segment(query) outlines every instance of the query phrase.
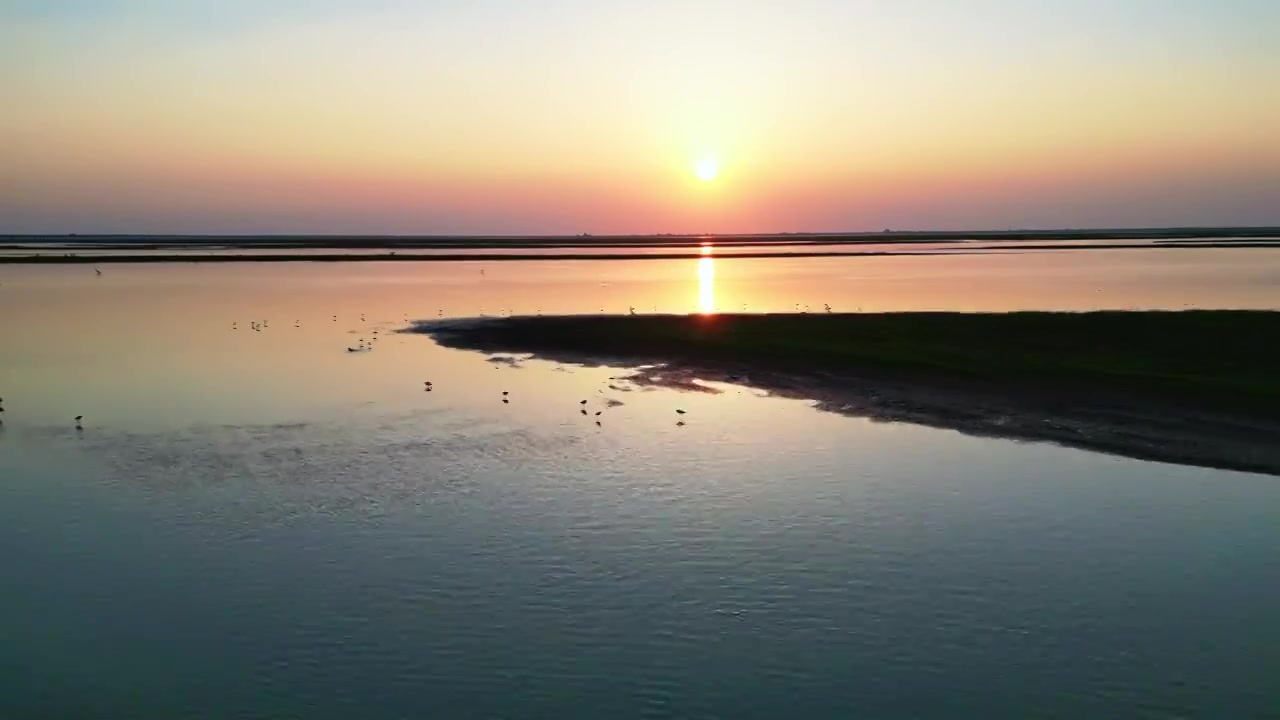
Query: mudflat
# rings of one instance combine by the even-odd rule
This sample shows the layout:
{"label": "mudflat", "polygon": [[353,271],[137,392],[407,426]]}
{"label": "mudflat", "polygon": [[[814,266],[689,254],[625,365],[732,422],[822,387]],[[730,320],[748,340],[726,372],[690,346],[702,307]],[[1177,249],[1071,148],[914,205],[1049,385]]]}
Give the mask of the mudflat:
{"label": "mudflat", "polygon": [[1280,366],[1273,349],[1280,346],[1280,312],[1227,310],[1170,312],[1008,313],[764,314],[518,317],[417,324],[413,330],[430,334],[442,345],[488,352],[524,353],[567,362],[622,365],[636,369],[635,382],[688,386],[691,380],[722,381],[812,400],[825,410],[889,421],[906,421],[979,435],[1045,441],[1132,457],[1280,475]]}

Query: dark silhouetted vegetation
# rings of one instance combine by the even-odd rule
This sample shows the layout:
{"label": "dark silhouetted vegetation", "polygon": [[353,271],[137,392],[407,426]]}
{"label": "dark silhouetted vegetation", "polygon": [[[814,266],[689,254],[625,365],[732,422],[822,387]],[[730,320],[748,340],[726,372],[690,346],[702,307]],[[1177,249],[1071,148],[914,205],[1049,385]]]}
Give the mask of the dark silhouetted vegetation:
{"label": "dark silhouetted vegetation", "polygon": [[1186,311],[1182,312],[1023,312],[1003,314],[940,313],[527,317],[495,320],[439,335],[443,344],[504,351],[569,352],[611,357],[725,364],[794,372],[881,374],[906,379],[922,376],[1055,394],[1069,400],[1075,392],[1094,398],[1115,394],[1154,401],[1280,416],[1280,313],[1259,311]]}

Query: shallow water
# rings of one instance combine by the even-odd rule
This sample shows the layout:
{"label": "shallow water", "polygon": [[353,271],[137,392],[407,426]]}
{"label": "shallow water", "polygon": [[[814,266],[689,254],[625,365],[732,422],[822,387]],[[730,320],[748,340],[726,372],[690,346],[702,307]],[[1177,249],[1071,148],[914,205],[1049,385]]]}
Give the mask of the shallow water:
{"label": "shallow water", "polygon": [[[684,311],[711,308],[968,309],[1132,307],[1274,307],[1280,303],[1280,250],[1182,250],[843,260],[187,266],[35,267],[0,267],[0,386],[6,411],[0,437],[0,539],[8,572],[0,590],[0,717],[956,717],[1265,717],[1280,705],[1274,678],[1280,665],[1280,485],[1271,477],[1179,467],[843,417],[725,385],[719,393],[683,393],[618,384],[615,369],[498,362],[396,331],[409,319],[517,312]],[[363,338],[375,351],[348,353]]]}

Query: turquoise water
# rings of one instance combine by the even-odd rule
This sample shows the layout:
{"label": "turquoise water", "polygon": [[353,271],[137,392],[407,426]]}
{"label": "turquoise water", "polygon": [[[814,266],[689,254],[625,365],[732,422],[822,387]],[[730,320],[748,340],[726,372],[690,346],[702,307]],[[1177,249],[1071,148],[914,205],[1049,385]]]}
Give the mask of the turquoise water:
{"label": "turquoise water", "polygon": [[[66,275],[4,277],[0,385],[6,411],[0,437],[0,543],[7,569],[0,590],[0,717],[416,718],[1273,717],[1280,704],[1280,484],[1272,477],[1173,466],[821,413],[802,403],[723,385],[703,394],[627,387],[612,368],[566,368],[543,362],[496,363],[394,331],[409,317],[428,317],[442,294],[462,303],[443,283],[319,282],[306,270],[275,277],[147,271],[107,285]],[[528,282],[475,289],[476,300],[535,286]],[[351,354],[344,347],[379,329],[375,352]],[[549,280],[560,292],[583,295],[600,284]],[[258,316],[272,318],[262,333],[245,329]]]}

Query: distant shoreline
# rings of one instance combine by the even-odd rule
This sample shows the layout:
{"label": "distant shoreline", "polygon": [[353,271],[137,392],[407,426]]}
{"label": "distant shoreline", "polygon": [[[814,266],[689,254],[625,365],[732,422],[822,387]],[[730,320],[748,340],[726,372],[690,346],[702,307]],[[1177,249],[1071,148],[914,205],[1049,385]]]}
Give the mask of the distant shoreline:
{"label": "distant shoreline", "polygon": [[422,323],[411,330],[431,335],[442,346],[486,352],[519,353],[557,361],[630,367],[644,384],[686,385],[693,378],[750,386],[784,396],[813,400],[824,410],[879,420],[909,422],[985,436],[1041,441],[1142,459],[1280,475],[1280,374],[1270,348],[1280,347],[1280,312],[1245,311],[950,314],[946,313],[524,317]]}
{"label": "distant shoreline", "polygon": [[[243,263],[309,262],[316,263],[353,262],[453,262],[623,260],[682,260],[702,257],[702,243],[676,247],[684,250],[638,252],[653,248],[665,249],[673,246],[661,245],[616,246],[612,245],[527,247],[523,246],[467,246],[472,252],[429,251],[434,248],[412,247],[405,254],[393,249],[385,253],[363,252],[300,252],[238,253],[233,250],[260,250],[281,248],[238,247],[226,252],[173,252],[176,248],[70,246],[47,250],[24,246],[0,246],[0,251],[28,252],[33,254],[0,254],[0,264]],[[982,244],[954,241],[946,248],[912,249],[912,245],[926,241],[908,241],[898,250],[852,250],[786,249],[798,247],[832,245],[828,242],[730,245],[717,242],[717,248],[753,248],[746,251],[716,254],[716,260],[777,258],[858,257],[886,257],[895,256],[934,257],[986,252],[990,253],[1036,251],[1060,252],[1078,250],[1144,250],[1280,248],[1280,239],[1234,240],[1235,241],[1188,239],[1140,243],[1054,244],[1014,245]],[[613,250],[618,252],[555,252],[560,249],[582,249],[586,247]],[[102,251],[128,250],[128,253],[98,254]],[[514,250],[528,252],[482,252],[486,250]],[[870,245],[887,243],[856,243]]]}
{"label": "distant shoreline", "polygon": [[217,247],[233,249],[287,249],[310,248],[330,249],[569,248],[600,247],[696,247],[707,241],[720,246],[856,244],[899,243],[1104,240],[1280,239],[1280,227],[1243,227],[1146,228],[1029,230],[836,232],[733,234],[567,235],[447,235],[259,234],[192,235],[176,234],[0,234],[0,248],[23,245],[148,250],[172,248]]}

